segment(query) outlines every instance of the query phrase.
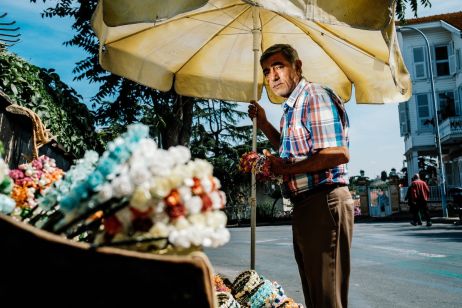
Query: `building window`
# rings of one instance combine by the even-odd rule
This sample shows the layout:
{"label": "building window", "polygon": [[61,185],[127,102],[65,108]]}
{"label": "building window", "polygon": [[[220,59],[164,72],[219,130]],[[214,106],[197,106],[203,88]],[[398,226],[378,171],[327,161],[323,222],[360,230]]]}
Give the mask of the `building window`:
{"label": "building window", "polygon": [[400,127],[400,136],[405,136],[409,134],[410,132],[408,105],[410,103],[407,102],[398,104],[399,115]]}
{"label": "building window", "polygon": [[438,120],[443,121],[449,117],[453,117],[456,116],[456,112],[454,96],[454,92],[450,91],[446,92],[439,92],[438,95],[438,101],[439,105]]}
{"label": "building window", "polygon": [[414,73],[416,78],[423,79],[427,78],[426,71],[424,48],[425,47],[415,47],[413,49],[414,69]]}
{"label": "building window", "polygon": [[428,96],[427,94],[417,94],[416,96],[417,108],[418,124],[418,128],[419,132],[424,132],[433,131],[433,129],[434,123],[430,113],[429,103]]}
{"label": "building window", "polygon": [[436,71],[436,75],[439,76],[446,76],[450,75],[449,54],[448,46],[446,45],[442,45],[444,46],[435,46],[434,51],[435,55]]}

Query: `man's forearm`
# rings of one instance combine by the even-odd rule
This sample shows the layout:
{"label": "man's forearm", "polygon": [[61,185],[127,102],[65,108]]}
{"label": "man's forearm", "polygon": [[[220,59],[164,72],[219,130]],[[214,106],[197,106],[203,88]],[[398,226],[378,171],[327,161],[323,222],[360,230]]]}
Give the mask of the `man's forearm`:
{"label": "man's forearm", "polygon": [[287,164],[283,166],[279,173],[289,175],[304,173],[310,173],[333,168],[349,161],[349,153],[347,147],[335,147],[333,148],[329,148],[323,149],[309,158],[292,164]]}
{"label": "man's forearm", "polygon": [[268,122],[266,122],[266,123],[258,127],[263,132],[270,142],[274,150],[277,151],[279,150],[280,140],[280,133]]}

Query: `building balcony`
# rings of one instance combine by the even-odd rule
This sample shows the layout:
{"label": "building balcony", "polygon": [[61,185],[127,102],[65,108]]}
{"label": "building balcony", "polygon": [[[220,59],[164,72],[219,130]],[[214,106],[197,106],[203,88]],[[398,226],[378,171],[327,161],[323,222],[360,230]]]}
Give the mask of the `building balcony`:
{"label": "building balcony", "polygon": [[447,144],[447,145],[451,144],[460,143],[462,142],[462,116],[453,116],[455,117],[450,117],[444,120],[440,125],[440,139],[442,144]]}

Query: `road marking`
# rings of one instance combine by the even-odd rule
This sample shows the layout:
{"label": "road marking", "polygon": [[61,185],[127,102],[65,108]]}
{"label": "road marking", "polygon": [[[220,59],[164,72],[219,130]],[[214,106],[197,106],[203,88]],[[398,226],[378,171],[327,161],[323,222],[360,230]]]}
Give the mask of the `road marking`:
{"label": "road marking", "polygon": [[264,243],[269,242],[278,241],[278,239],[268,239],[266,240],[257,240],[256,243]]}
{"label": "road marking", "polygon": [[372,248],[385,250],[398,253],[404,255],[410,255],[408,256],[416,255],[424,257],[433,258],[446,258],[447,256],[448,255],[440,254],[436,254],[424,252],[420,252],[416,250],[391,247],[377,246],[369,246]]}
{"label": "road marking", "polygon": [[294,244],[290,242],[284,243],[285,242],[281,242],[273,244],[276,246],[291,246]]}

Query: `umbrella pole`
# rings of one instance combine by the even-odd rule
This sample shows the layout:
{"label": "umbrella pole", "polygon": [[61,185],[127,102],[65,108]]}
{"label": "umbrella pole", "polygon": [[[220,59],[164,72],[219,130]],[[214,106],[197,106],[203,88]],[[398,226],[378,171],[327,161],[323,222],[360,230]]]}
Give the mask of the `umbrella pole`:
{"label": "umbrella pole", "polygon": [[[254,6],[252,7],[253,27],[252,33],[253,37],[254,68],[253,77],[253,99],[258,102],[258,76],[259,62],[260,40],[259,16],[258,7]],[[251,177],[251,263],[250,267],[253,271],[255,268],[256,228],[256,209],[257,205],[256,190],[256,179],[255,170],[253,170]],[[257,152],[257,122],[256,118],[253,118],[252,150],[252,151]]]}

